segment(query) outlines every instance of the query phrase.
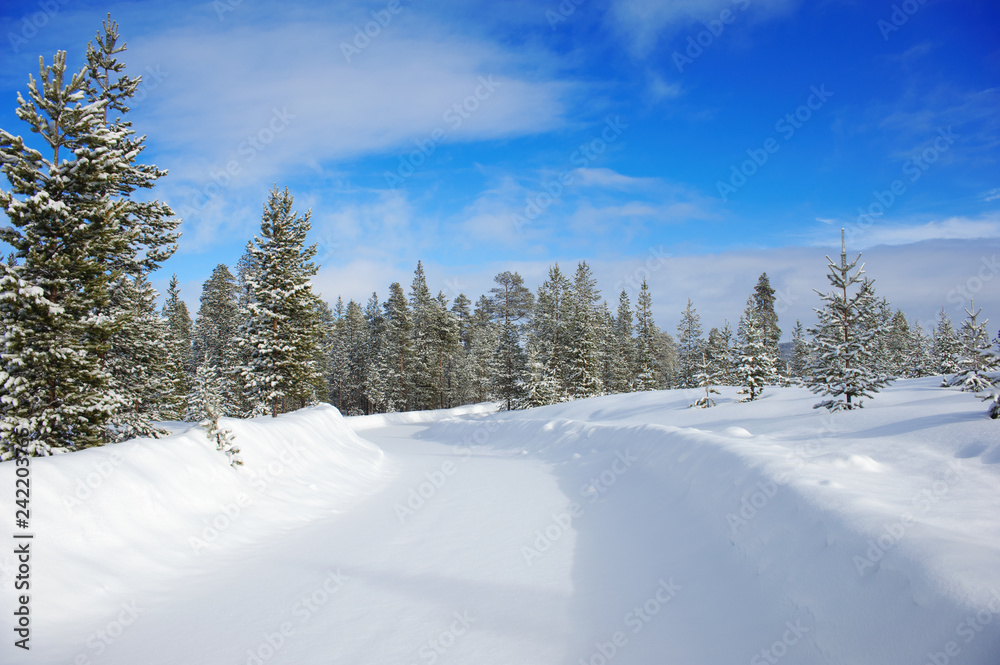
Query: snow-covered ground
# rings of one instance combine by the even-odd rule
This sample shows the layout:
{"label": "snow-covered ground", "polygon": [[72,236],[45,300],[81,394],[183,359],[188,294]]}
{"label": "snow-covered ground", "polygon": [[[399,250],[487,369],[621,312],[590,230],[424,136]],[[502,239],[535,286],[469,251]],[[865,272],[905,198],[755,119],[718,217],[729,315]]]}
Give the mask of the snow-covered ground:
{"label": "snow-covered ground", "polygon": [[[488,407],[343,419],[332,407],[316,407],[273,419],[231,422],[246,465],[235,470],[195,428],[158,441],[143,440],[31,462],[31,651],[14,648],[14,545],[0,549],[0,613],[5,617],[0,662],[59,664],[420,664],[785,663],[1000,664],[1000,428],[970,395],[938,388],[934,378],[897,382],[860,411],[832,415],[810,409],[816,398],[800,388],[769,388],[760,403],[738,403],[734,389],[725,389],[715,409],[688,409],[698,390],[612,396],[521,412],[495,413]],[[14,464],[4,463],[0,476],[0,519],[14,531]]]}

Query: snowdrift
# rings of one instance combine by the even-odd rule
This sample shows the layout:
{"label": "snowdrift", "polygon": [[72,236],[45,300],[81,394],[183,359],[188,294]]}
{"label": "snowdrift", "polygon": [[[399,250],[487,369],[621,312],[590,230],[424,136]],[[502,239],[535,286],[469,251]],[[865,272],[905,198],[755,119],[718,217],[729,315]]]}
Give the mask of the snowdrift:
{"label": "snowdrift", "polygon": [[[320,516],[348,510],[384,479],[384,455],[378,448],[356,436],[335,408],[327,404],[272,418],[245,420],[223,419],[221,424],[233,430],[245,465],[234,469],[201,428],[192,426],[163,439],[138,439],[115,445],[30,461],[32,530],[34,534],[31,584],[32,608],[38,627],[31,640],[38,647],[67,642],[84,650],[97,618],[101,626],[122,612],[122,599],[166,593],[185,579],[214,568],[245,550]],[[0,558],[0,613],[9,618],[13,613],[12,580],[16,567],[8,547]],[[0,500],[4,524],[14,524],[14,464],[0,464],[0,487],[10,488]],[[45,626],[58,626],[59,634],[45,634]]]}

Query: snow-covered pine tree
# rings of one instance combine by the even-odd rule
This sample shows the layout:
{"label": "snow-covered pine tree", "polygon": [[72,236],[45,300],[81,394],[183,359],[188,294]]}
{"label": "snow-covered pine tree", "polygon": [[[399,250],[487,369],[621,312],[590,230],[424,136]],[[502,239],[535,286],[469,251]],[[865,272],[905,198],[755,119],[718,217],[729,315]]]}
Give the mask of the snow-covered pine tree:
{"label": "snow-covered pine tree", "polygon": [[365,375],[363,392],[368,409],[367,413],[385,413],[388,409],[388,394],[389,388],[388,377],[392,369],[389,359],[386,328],[386,321],[377,294],[373,292],[366,305],[364,313],[368,331],[369,347],[367,353],[370,363],[368,370]]}
{"label": "snow-covered pine tree", "polygon": [[[556,401],[565,401],[569,394],[570,360],[568,343],[569,339],[568,321],[571,285],[569,280],[556,263],[549,267],[547,279],[539,286],[528,336],[529,342],[539,362],[547,368],[545,373],[535,374],[539,376],[553,376],[556,383]],[[549,390],[542,393],[549,394]]]}
{"label": "snow-covered pine tree", "polygon": [[702,354],[702,359],[698,366],[698,370],[696,377],[700,387],[704,389],[705,395],[694,402],[688,407],[705,408],[709,408],[716,405],[715,400],[711,398],[711,394],[721,394],[713,386],[718,384],[718,373],[716,367],[706,353]]}
{"label": "snow-covered pine tree", "polygon": [[319,339],[317,296],[312,292],[310,278],[317,272],[312,260],[316,252],[316,245],[305,246],[311,213],[300,216],[293,209],[293,198],[288,189],[280,191],[275,187],[270,193],[263,210],[261,232],[249,246],[252,267],[247,276],[247,285],[251,295],[247,302],[247,329],[242,343],[250,349],[250,356],[242,372],[252,404],[266,404],[273,418],[297,405],[304,406],[315,401],[321,371],[316,362],[316,349]]}
{"label": "snow-covered pine tree", "polygon": [[238,466],[243,464],[239,448],[235,442],[235,437],[231,430],[222,426],[219,421],[223,415],[224,389],[224,380],[214,363],[212,357],[208,355],[198,367],[194,378],[192,392],[188,399],[191,409],[191,417],[198,422],[200,426],[205,428],[208,439],[216,444],[216,448],[226,454],[232,466]]}
{"label": "snow-covered pine tree", "polygon": [[943,307],[939,314],[939,319],[933,335],[933,355],[937,364],[937,373],[943,375],[954,374],[962,370],[959,362],[962,352],[962,343],[954,329],[951,321]]}
{"label": "snow-covered pine tree", "polygon": [[733,385],[737,384],[736,373],[736,354],[732,340],[733,333],[729,322],[725,321],[722,329],[712,328],[709,333],[705,353],[705,360],[712,365],[712,371],[716,385]]}
{"label": "snow-covered pine tree", "polygon": [[110,376],[99,360],[106,354],[113,326],[106,315],[112,276],[105,270],[115,239],[103,180],[126,162],[114,147],[117,140],[102,123],[103,105],[86,103],[87,81],[84,70],[67,77],[65,52],[58,52],[50,66],[40,63],[39,82],[29,76],[27,101],[19,93],[17,113],[50,152],[45,156],[5,130],[0,130],[0,161],[11,190],[0,190],[0,204],[13,225],[0,228],[0,239],[13,249],[11,259],[3,265],[0,286],[4,332],[0,357],[0,458],[49,455],[103,444],[106,440],[106,424],[117,403],[109,388]]}
{"label": "snow-covered pine tree", "polygon": [[889,373],[894,377],[910,376],[910,366],[912,335],[909,324],[900,308],[892,316],[886,341],[887,364]]}
{"label": "snow-covered pine tree", "polygon": [[794,325],[792,337],[793,348],[788,370],[789,378],[797,382],[803,382],[810,362],[810,352],[808,340],[805,336],[804,328],[798,319]]}
{"label": "snow-covered pine tree", "polygon": [[455,298],[450,311],[456,320],[459,347],[452,360],[452,365],[449,371],[449,381],[455,404],[467,404],[475,401],[474,392],[474,367],[471,356],[471,348],[473,339],[472,302],[463,292]]}
{"label": "snow-covered pine tree", "polygon": [[332,398],[331,393],[331,369],[329,360],[335,340],[335,317],[328,303],[317,296],[315,300],[315,312],[317,331],[317,340],[314,359],[316,369],[315,400],[322,403],[330,403]]}
{"label": "snow-covered pine tree", "polygon": [[436,379],[435,384],[437,408],[449,408],[455,405],[453,401],[455,397],[454,390],[451,379],[454,361],[461,351],[460,325],[458,320],[453,313],[449,311],[447,298],[443,292],[439,292],[438,296],[434,299],[430,332],[431,336],[430,342],[433,355],[436,360]]}
{"label": "snow-covered pine tree", "polygon": [[239,412],[240,377],[238,373],[239,353],[237,342],[239,307],[237,281],[226,264],[218,264],[203,285],[197,317],[194,326],[193,354],[196,366],[204,363],[206,358],[212,358],[222,381],[223,389],[222,412],[224,416],[236,416]]}
{"label": "snow-covered pine tree", "polygon": [[350,300],[336,325],[337,346],[341,349],[343,365],[334,371],[339,375],[336,382],[338,387],[337,406],[346,415],[360,415],[365,413],[370,407],[365,396],[365,387],[368,382],[367,374],[371,371],[372,361],[370,354],[371,344],[370,329],[363,310],[354,300]]}
{"label": "snow-covered pine tree", "polygon": [[188,411],[187,398],[190,393],[195,370],[193,347],[193,328],[186,304],[180,297],[178,280],[176,274],[171,278],[161,316],[166,320],[166,337],[164,341],[166,349],[166,389],[163,395],[161,412],[167,420],[182,420]]}
{"label": "snow-covered pine tree", "polygon": [[93,42],[87,47],[87,101],[100,108],[102,124],[106,127],[109,146],[108,158],[114,162],[114,167],[103,174],[100,184],[103,188],[103,224],[112,231],[110,241],[98,253],[106,271],[135,276],[148,275],[173,254],[177,246],[179,220],[168,205],[147,195],[135,200],[132,195],[139,190],[151,190],[159,179],[168,173],[151,164],[141,164],[137,161],[145,146],[145,136],[136,136],[130,121],[123,119],[129,111],[128,103],[138,92],[142,76],[133,78],[123,74],[125,64],[118,61],[117,56],[126,50],[126,45],[119,42],[118,26],[108,14]]}
{"label": "snow-covered pine tree", "polygon": [[936,375],[938,367],[933,355],[933,340],[917,322],[911,328],[911,334],[907,364],[907,370],[905,377],[914,378]]}
{"label": "snow-covered pine tree", "polygon": [[974,300],[971,304],[972,309],[965,309],[967,317],[962,323],[959,333],[961,349],[957,362],[960,369],[953,375],[944,379],[942,386],[959,387],[962,391],[978,393],[992,389],[1000,367],[987,330],[988,320],[978,321],[983,309],[976,310]]}
{"label": "snow-covered pine tree", "polygon": [[608,336],[609,341],[606,362],[609,378],[606,384],[610,393],[626,393],[634,390],[635,380],[635,342],[633,336],[634,322],[631,303],[627,293],[624,288],[620,294],[617,313],[612,323],[612,334]]}
{"label": "snow-covered pine tree", "polygon": [[754,307],[757,311],[759,320],[763,326],[765,338],[765,345],[768,356],[774,359],[776,370],[780,364],[779,343],[781,335],[781,331],[778,325],[778,318],[775,308],[775,289],[771,287],[766,271],[760,275],[753,294]]}
{"label": "snow-covered pine tree", "polygon": [[775,369],[775,359],[771,354],[772,346],[770,342],[768,323],[754,296],[748,299],[745,311],[739,323],[737,334],[739,342],[739,352],[737,376],[744,393],[748,395],[745,401],[753,401],[759,397],[766,385],[773,384],[777,376]]}
{"label": "snow-covered pine tree", "polygon": [[521,342],[521,322],[528,317],[534,304],[532,292],[524,286],[523,278],[516,272],[505,271],[495,276],[496,285],[490,291],[491,310],[499,330],[498,341],[494,361],[494,392],[503,403],[503,408],[510,410],[523,395],[527,360]]}
{"label": "snow-covered pine tree", "polygon": [[387,411],[405,411],[411,408],[412,403],[413,369],[414,360],[413,343],[413,321],[408,302],[400,284],[395,282],[390,285],[390,295],[384,306],[384,316],[386,328],[386,344],[385,361],[387,388]]}
{"label": "snow-covered pine tree", "polygon": [[549,405],[561,401],[560,386],[551,367],[544,362],[533,344],[529,343],[527,353],[527,366],[525,383],[522,395],[514,407],[520,409]]}
{"label": "snow-covered pine tree", "polygon": [[499,333],[498,326],[493,322],[492,306],[487,296],[481,295],[477,302],[471,318],[469,359],[469,367],[473,402],[493,401],[497,396],[493,393],[492,370],[494,354],[499,342]]}
{"label": "snow-covered pine tree", "polygon": [[412,313],[413,328],[412,333],[413,342],[412,373],[413,390],[412,401],[412,409],[419,410],[435,408],[437,401],[437,360],[434,348],[433,332],[432,328],[436,309],[431,292],[427,284],[422,262],[418,261],[410,291],[410,306]]}
{"label": "snow-covered pine tree", "polygon": [[166,419],[183,419],[186,413],[178,410],[185,400],[186,394],[176,392],[188,386],[175,383],[170,352],[170,335],[168,321],[157,314],[156,307],[157,293],[144,276],[134,278],[124,277],[119,278],[111,294],[110,314],[117,323],[109,350],[103,360],[111,378],[109,390],[120,404],[109,421],[109,438],[116,442],[142,436],[157,438],[166,435],[167,431],[156,425],[156,421]]}
{"label": "snow-covered pine tree", "polygon": [[659,331],[653,321],[651,297],[647,281],[643,278],[636,304],[635,319],[635,349],[634,358],[635,390],[640,391],[655,390],[658,386],[656,375],[656,337]]}
{"label": "snow-covered pine tree", "polygon": [[657,388],[675,388],[679,386],[678,356],[677,345],[673,337],[665,331],[657,330],[654,336],[654,374]]}
{"label": "snow-covered pine tree", "polygon": [[[828,277],[834,290],[826,294],[818,293],[826,305],[816,309],[819,321],[816,327],[811,329],[813,359],[807,371],[806,386],[814,393],[830,397],[813,406],[833,411],[863,407],[863,398],[870,398],[889,382],[888,376],[878,372],[871,348],[872,341],[883,332],[873,326],[874,320],[871,314],[877,305],[872,282],[863,277],[864,264],[856,268],[860,255],[848,265],[842,229],[842,253],[839,265],[827,256],[829,270]],[[856,284],[859,289],[852,296],[848,291]]]}
{"label": "snow-covered pine tree", "polygon": [[570,364],[569,393],[571,398],[576,399],[597,396],[603,393],[603,387],[600,375],[603,364],[601,356],[602,344],[604,336],[598,306],[600,296],[595,279],[589,266],[584,260],[578,264],[569,298],[568,347]]}
{"label": "snow-covered pine tree", "polygon": [[678,325],[677,352],[678,374],[679,387],[684,388],[696,387],[697,383],[695,379],[696,369],[704,347],[700,318],[690,299],[688,299],[686,308]]}

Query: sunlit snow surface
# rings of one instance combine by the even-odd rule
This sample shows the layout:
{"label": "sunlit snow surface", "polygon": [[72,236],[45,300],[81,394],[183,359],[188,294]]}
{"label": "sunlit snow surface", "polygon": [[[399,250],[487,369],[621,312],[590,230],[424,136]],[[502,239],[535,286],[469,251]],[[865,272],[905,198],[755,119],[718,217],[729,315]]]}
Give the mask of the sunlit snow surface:
{"label": "sunlit snow surface", "polygon": [[[902,663],[1000,664],[1000,427],[971,395],[938,388],[939,378],[897,382],[860,411],[830,415],[810,408],[817,398],[798,388],[768,388],[761,402],[739,404],[735,389],[724,388],[715,409],[688,409],[698,390],[611,396],[521,412],[496,413],[487,405],[443,411],[343,419],[332,407],[316,407],[273,419],[230,421],[246,465],[234,470],[199,430],[180,427],[175,435],[32,461],[31,651],[14,648],[14,543],[0,550],[1,663],[158,665],[500,663],[547,664]],[[0,519],[14,532],[14,465],[0,464]]]}

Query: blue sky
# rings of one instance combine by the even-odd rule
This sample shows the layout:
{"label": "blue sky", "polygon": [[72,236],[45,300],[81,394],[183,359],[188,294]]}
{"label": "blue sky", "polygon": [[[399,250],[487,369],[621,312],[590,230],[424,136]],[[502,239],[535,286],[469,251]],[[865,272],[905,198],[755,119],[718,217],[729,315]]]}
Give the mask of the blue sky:
{"label": "blue sky", "polygon": [[1000,11],[994,2],[727,0],[567,0],[560,2],[261,2],[226,0],[207,3],[43,1],[4,3],[1,18],[0,126],[17,135],[26,131],[12,111],[39,57],[65,48],[76,65],[107,11],[121,23],[130,73],[145,79],[130,119],[148,138],[145,159],[171,171],[155,191],[183,217],[181,247],[153,280],[160,288],[176,272],[194,312],[201,284],[219,261],[233,265],[259,224],[261,206],[272,183],[290,187],[301,209],[311,208],[322,267],[315,284],[327,298],[385,296],[390,281],[409,283],[417,259],[424,260],[432,289],[478,296],[500,270],[519,270],[533,288],[554,260],[571,270],[580,258],[593,264],[608,302],[648,275],[658,323],[671,332],[689,296],[709,326],[736,320],[760,271],[771,274],[786,334],[797,318],[811,322],[816,288],[825,290],[825,254],[839,251],[839,228],[847,226],[850,250],[861,251],[880,294],[924,322],[943,306],[960,319],[964,295],[973,295],[1000,326],[1000,167],[1000,39]]}

